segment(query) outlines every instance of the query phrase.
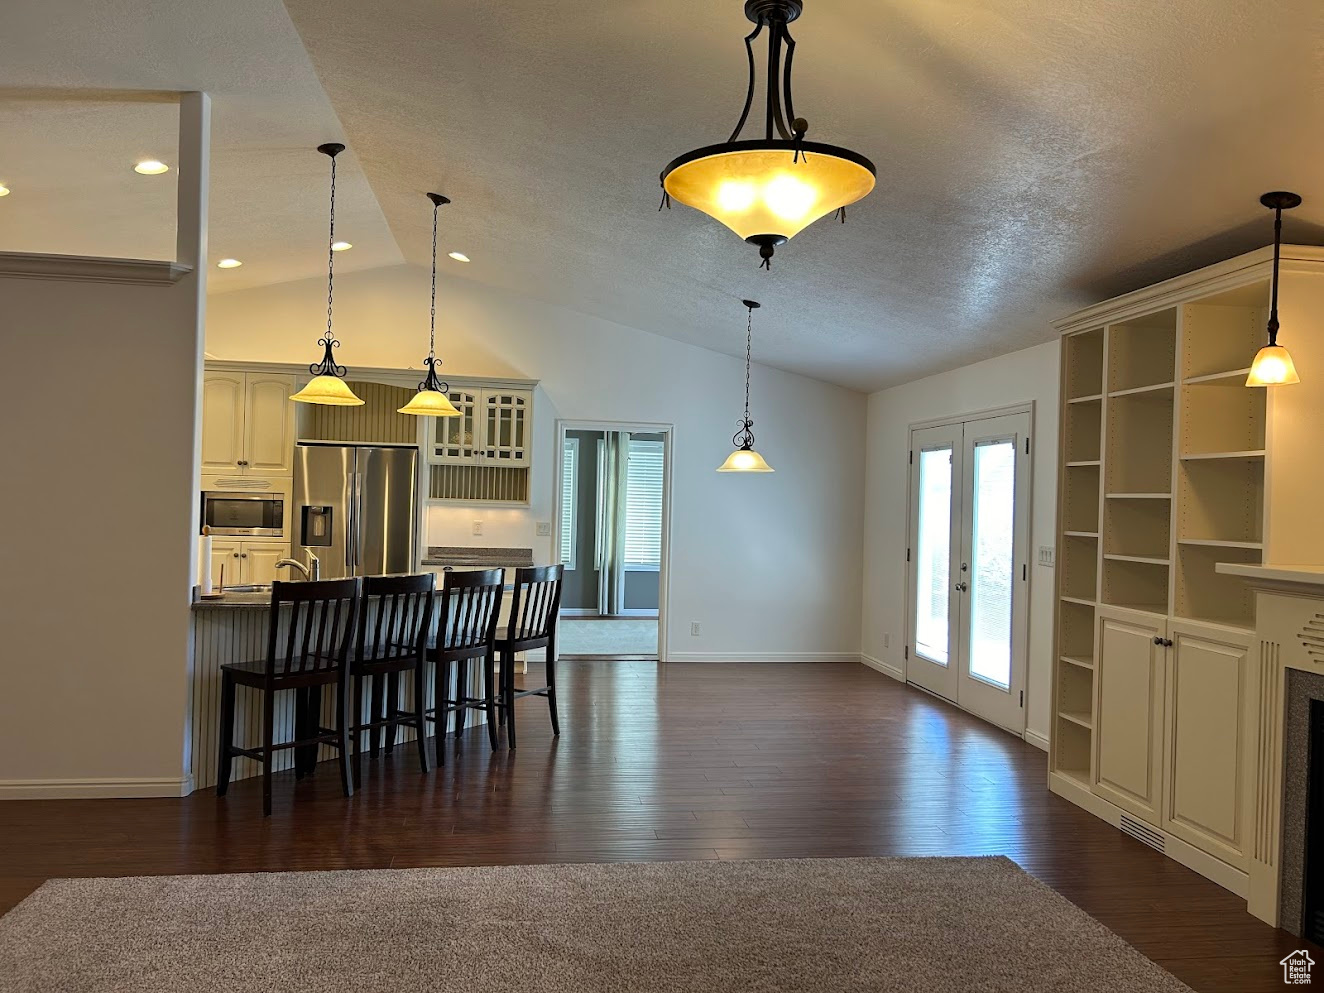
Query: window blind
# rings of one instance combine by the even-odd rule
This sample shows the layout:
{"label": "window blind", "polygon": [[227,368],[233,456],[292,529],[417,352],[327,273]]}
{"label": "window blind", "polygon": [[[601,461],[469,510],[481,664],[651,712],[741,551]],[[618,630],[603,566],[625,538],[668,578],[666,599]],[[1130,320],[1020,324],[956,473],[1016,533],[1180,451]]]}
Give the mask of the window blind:
{"label": "window blind", "polygon": [[628,568],[658,568],[660,563],[664,458],[664,443],[660,441],[632,439],[628,446],[625,528],[625,563]]}
{"label": "window blind", "polygon": [[579,438],[565,438],[562,456],[562,476],[560,534],[560,560],[567,571],[575,570],[576,527],[576,513],[578,482]]}

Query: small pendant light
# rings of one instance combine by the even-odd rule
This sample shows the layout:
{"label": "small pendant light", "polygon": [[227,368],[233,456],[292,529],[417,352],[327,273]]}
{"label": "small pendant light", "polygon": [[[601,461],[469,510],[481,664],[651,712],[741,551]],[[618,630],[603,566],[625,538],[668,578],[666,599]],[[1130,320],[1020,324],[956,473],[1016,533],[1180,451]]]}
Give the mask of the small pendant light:
{"label": "small pendant light", "polygon": [[1286,348],[1276,343],[1279,326],[1277,310],[1282,219],[1282,210],[1294,208],[1301,204],[1302,198],[1295,193],[1279,191],[1264,194],[1260,199],[1262,205],[1275,211],[1274,248],[1271,295],[1271,308],[1268,323],[1268,342],[1255,356],[1245,385],[1253,387],[1298,384],[1300,380],[1290,354]]}
{"label": "small pendant light", "polygon": [[451,202],[448,197],[435,193],[427,193],[433,205],[430,334],[429,352],[425,361],[427,372],[424,381],[419,384],[418,392],[406,405],[398,409],[398,413],[422,416],[445,417],[459,417],[461,413],[448,398],[449,386],[438,379],[437,368],[441,363],[435,357],[435,334],[438,214],[440,206]]}
{"label": "small pendant light", "polygon": [[330,235],[328,243],[328,279],[327,332],[317,343],[325,348],[322,361],[309,365],[309,371],[315,376],[304,388],[289,398],[293,401],[334,406],[362,405],[364,401],[356,396],[343,379],[348,369],[336,363],[332,350],[340,344],[334,337],[332,329],[335,225],[336,156],[346,148],[342,143],[329,143],[318,146],[317,150],[331,158],[330,212]]}
{"label": "small pendant light", "polygon": [[749,412],[751,354],[752,344],[752,311],[760,307],[760,303],[750,300],[743,301],[748,311],[745,392],[745,410],[743,419],[739,422],[741,428],[732,439],[736,448],[716,471],[720,472],[750,472],[769,473],[775,471],[754,448],[753,424]]}

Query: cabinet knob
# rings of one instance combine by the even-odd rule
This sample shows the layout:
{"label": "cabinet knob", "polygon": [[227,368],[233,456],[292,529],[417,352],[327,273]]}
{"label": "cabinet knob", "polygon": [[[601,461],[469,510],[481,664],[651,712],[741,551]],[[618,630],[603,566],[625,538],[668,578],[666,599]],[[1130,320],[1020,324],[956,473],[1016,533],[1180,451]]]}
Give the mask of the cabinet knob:
{"label": "cabinet knob", "polygon": [[247,558],[247,554],[246,553],[242,553],[240,557],[243,558]]}
{"label": "cabinet knob", "polygon": [[233,557],[237,558],[240,557],[240,553],[236,552],[234,554],[233,552]]}
{"label": "cabinet knob", "polygon": [[1157,635],[1153,637],[1153,644],[1157,646],[1162,646],[1164,643],[1164,639],[1160,636]]}

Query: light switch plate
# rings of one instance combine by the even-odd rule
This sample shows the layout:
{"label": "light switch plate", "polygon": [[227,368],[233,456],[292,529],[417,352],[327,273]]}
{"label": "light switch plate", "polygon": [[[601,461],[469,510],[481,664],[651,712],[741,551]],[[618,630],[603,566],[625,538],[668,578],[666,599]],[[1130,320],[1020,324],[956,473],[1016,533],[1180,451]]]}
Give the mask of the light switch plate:
{"label": "light switch plate", "polygon": [[700,636],[701,632],[701,623],[697,621],[693,621],[690,626],[690,632],[691,636]]}
{"label": "light switch plate", "polygon": [[1051,568],[1055,566],[1055,549],[1051,546],[1039,546],[1038,551],[1038,565]]}
{"label": "light switch plate", "polygon": [[536,522],[536,535],[544,537],[551,535],[551,526],[550,522],[542,521]]}
{"label": "light switch plate", "polygon": [[478,536],[483,535],[483,522],[480,520],[474,520],[472,527],[472,534]]}

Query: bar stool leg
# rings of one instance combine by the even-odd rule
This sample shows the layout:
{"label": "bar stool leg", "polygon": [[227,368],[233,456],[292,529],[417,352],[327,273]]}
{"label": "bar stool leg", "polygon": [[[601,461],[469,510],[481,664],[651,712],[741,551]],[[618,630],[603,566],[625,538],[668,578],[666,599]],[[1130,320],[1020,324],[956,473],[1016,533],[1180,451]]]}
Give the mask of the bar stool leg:
{"label": "bar stool leg", "polygon": [[[374,674],[371,678],[371,708],[370,723],[374,724],[380,720],[383,704],[383,676]],[[370,754],[376,759],[380,748],[382,728],[378,726],[370,728]]]}
{"label": "bar stool leg", "polygon": [[550,717],[554,736],[559,736],[560,730],[559,725],[555,678],[555,663],[554,659],[555,645],[554,640],[549,643],[546,650],[547,654],[545,663],[547,695]]}
{"label": "bar stool leg", "polygon": [[484,699],[487,721],[490,746],[495,753],[499,748],[499,744],[497,724],[497,694],[495,670],[495,659],[493,654],[489,653],[483,659],[484,681]]}
{"label": "bar stool leg", "polygon": [[468,659],[458,659],[456,665],[456,693],[455,726],[454,735],[456,739],[461,738],[465,727],[469,700],[468,692],[469,688]]}
{"label": "bar stool leg", "polygon": [[272,785],[274,746],[274,716],[275,692],[265,687],[262,694],[263,716],[263,741],[261,752],[263,768],[262,775],[263,810],[264,816],[269,816],[272,812]]}
{"label": "bar stool leg", "polygon": [[436,765],[440,768],[444,766],[444,742],[446,734],[449,699],[448,683],[450,667],[448,662],[436,661],[433,686],[433,699]]}
{"label": "bar stool leg", "polygon": [[[353,773],[350,762],[352,726],[350,706],[351,689],[350,678],[342,673],[336,684],[337,737],[338,741],[339,765],[344,795],[349,798],[353,795],[355,786]],[[320,727],[320,719],[314,724]]]}
{"label": "bar stool leg", "polygon": [[428,774],[429,768],[427,750],[426,720],[425,716],[426,700],[425,678],[426,672],[426,660],[420,657],[413,671],[413,680],[414,692],[413,709],[415,716],[416,740],[422,774]]}
{"label": "bar stool leg", "polygon": [[234,725],[236,684],[229,674],[222,670],[222,687],[220,725],[220,737],[218,753],[218,767],[217,796],[226,796],[232,772],[233,755],[231,751]]}
{"label": "bar stool leg", "polygon": [[362,755],[366,730],[360,726],[364,722],[363,709],[364,676],[358,672],[349,677],[353,683],[353,693],[351,735],[353,750],[353,774],[355,786],[361,786],[362,768]]}
{"label": "bar stool leg", "polygon": [[385,752],[392,755],[397,735],[397,726],[394,722],[400,711],[400,682],[398,673],[392,672],[387,677],[387,688],[385,712],[385,719],[390,722],[385,725]]}
{"label": "bar stool leg", "polygon": [[515,663],[513,651],[507,651],[503,653],[501,662],[505,687],[505,695],[504,708],[506,712],[506,723],[508,747],[512,750],[516,750],[516,738],[514,700],[514,667]]}

